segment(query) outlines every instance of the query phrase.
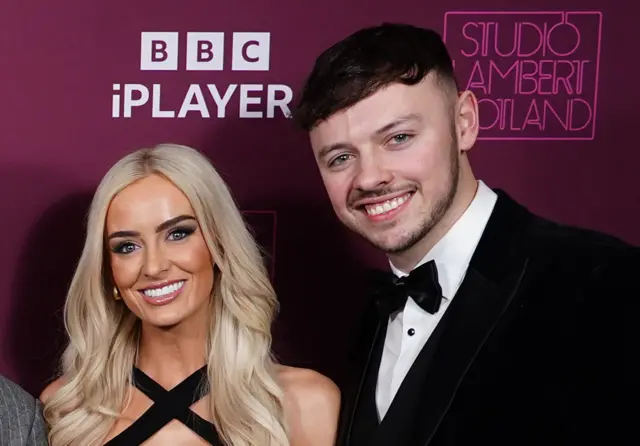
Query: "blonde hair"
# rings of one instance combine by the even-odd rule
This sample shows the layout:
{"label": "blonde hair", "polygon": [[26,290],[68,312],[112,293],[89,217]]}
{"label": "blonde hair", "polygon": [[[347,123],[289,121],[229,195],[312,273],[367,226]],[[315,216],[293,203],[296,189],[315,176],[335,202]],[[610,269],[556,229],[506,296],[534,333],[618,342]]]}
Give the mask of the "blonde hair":
{"label": "blonde hair", "polygon": [[190,201],[218,272],[212,292],[213,312],[206,348],[211,417],[223,442],[235,446],[289,446],[282,410],[282,390],[276,382],[276,363],[271,354],[271,326],[277,307],[277,300],[260,253],[224,181],[205,157],[192,148],[168,144],[136,151],[117,162],[107,173],[98,187],[90,207],[85,245],[70,286],[64,309],[64,318],[69,341],[62,359],[63,386],[46,402],[44,413],[50,426],[49,441],[52,446],[101,444],[125,404],[136,353],[140,322],[126,306],[112,298],[104,238],[107,209],[113,197],[130,184],[152,174],[162,175],[178,187]]}

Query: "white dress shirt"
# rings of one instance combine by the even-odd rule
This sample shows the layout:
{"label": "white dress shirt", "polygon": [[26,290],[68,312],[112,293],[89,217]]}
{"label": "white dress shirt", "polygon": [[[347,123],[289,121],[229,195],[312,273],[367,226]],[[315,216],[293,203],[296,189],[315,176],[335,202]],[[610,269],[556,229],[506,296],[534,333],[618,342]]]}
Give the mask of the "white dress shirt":
{"label": "white dress shirt", "polygon": [[[450,304],[464,278],[470,261],[495,205],[498,196],[481,181],[478,181],[478,188],[474,199],[459,219],[415,267],[434,259],[438,270],[438,279],[444,295],[438,312],[433,315],[421,309],[413,299],[408,299],[403,310],[390,316],[379,371],[376,392],[376,400],[379,419],[383,419],[404,378]],[[400,277],[407,275],[390,264],[393,273]]]}

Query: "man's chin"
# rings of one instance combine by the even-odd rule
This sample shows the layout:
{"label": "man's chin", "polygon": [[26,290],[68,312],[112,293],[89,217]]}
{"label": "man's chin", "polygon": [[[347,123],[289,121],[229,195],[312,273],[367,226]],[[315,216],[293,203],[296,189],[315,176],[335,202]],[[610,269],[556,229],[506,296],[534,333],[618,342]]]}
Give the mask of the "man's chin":
{"label": "man's chin", "polygon": [[373,227],[366,220],[365,222],[354,219],[347,221],[343,219],[343,223],[351,230],[363,238],[374,247],[388,254],[396,254],[401,253],[409,249],[417,243],[421,237],[421,233],[420,228],[416,228],[412,231],[408,231],[400,221],[396,220],[385,223],[378,223]]}
{"label": "man's chin", "polygon": [[412,248],[417,242],[416,238],[410,235],[394,235],[396,236],[388,235],[384,237],[360,234],[363,235],[368,242],[376,248],[382,251],[386,254],[400,254]]}

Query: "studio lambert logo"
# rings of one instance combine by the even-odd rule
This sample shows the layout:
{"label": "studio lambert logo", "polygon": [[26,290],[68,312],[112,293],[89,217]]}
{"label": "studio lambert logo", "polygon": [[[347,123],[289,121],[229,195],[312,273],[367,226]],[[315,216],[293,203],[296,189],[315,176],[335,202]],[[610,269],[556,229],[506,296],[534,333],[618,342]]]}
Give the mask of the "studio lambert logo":
{"label": "studio lambert logo", "polygon": [[461,88],[473,91],[478,96],[481,128],[479,139],[492,140],[593,140],[595,135],[602,14],[598,12],[455,12],[445,13],[444,39],[453,59],[455,70]]}
{"label": "studio lambert logo", "polygon": [[[184,86],[184,94],[179,96],[179,102],[167,100],[163,94],[163,85],[159,83],[146,84],[140,83],[113,83],[112,118],[131,118],[135,108],[137,113],[150,115],[154,118],[183,118],[194,115],[204,118],[226,118],[229,104],[237,100],[238,118],[261,118],[290,117],[291,113],[288,105],[293,99],[292,88],[283,84],[258,84],[226,83],[189,84]],[[271,36],[269,32],[235,32],[229,35],[222,32],[142,32],[140,36],[140,53],[139,68],[141,72],[160,72],[167,71],[206,72],[204,78],[211,80],[211,72],[229,71],[236,72],[264,72],[270,69]],[[225,40],[231,36],[231,55],[225,54]],[[173,93],[182,87],[177,83],[172,83],[165,88]]]}

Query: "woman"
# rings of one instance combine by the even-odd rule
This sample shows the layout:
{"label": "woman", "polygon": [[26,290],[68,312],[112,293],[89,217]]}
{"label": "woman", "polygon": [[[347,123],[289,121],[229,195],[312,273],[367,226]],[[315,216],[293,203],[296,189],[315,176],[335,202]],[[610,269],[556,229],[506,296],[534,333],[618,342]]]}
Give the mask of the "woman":
{"label": "woman", "polygon": [[49,439],[51,446],[76,445],[196,445],[205,444],[243,446],[333,446],[339,409],[339,391],[329,379],[313,371],[277,365],[271,356],[271,325],[277,302],[259,252],[223,180],[203,155],[185,146],[163,145],[129,154],[110,169],[98,188],[90,208],[85,246],[71,284],[64,310],[69,343],[62,360],[63,375],[43,390],[44,414],[50,426]]}

